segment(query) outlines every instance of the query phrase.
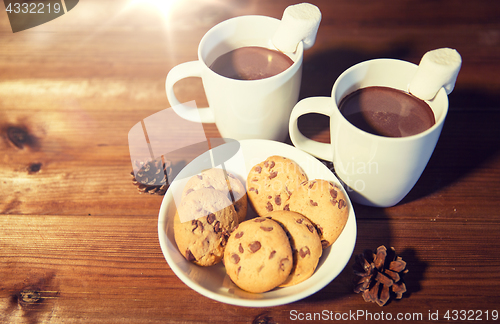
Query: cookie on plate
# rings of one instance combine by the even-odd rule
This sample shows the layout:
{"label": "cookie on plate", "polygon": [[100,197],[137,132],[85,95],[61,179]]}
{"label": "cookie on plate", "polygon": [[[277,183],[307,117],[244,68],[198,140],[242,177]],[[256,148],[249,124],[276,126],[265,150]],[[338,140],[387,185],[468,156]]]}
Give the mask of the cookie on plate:
{"label": "cookie on plate", "polygon": [[295,211],[307,217],[310,221],[314,223],[320,236],[323,248],[325,248],[333,244],[341,233],[347,221],[349,212],[346,198],[342,190],[329,181],[316,179],[304,182],[294,192],[288,203],[285,207],[286,210]]}
{"label": "cookie on plate", "polygon": [[[228,197],[223,192],[210,188],[203,188],[192,192],[182,199],[181,203],[177,210],[174,220],[174,237],[179,250],[186,259],[201,266],[210,266],[218,263],[222,260],[227,240],[231,232],[238,224],[238,216]],[[181,223],[181,219],[189,219]]]}
{"label": "cookie on plate", "polygon": [[232,174],[220,168],[213,168],[204,171],[199,174],[192,177],[187,181],[183,191],[182,198],[193,191],[203,188],[213,188],[224,193],[234,205],[234,207],[238,215],[239,223],[245,220],[247,212],[247,197],[245,188],[241,181]]}
{"label": "cookie on plate", "polygon": [[261,293],[271,290],[284,282],[290,274],[293,264],[293,257],[291,247],[286,233],[278,223],[270,219],[262,217],[259,217],[242,222],[230,236],[227,243],[224,254],[224,264],[228,275],[237,286],[246,291],[254,293]]}
{"label": "cookie on plate", "polygon": [[254,210],[259,216],[263,216],[272,211],[283,209],[294,190],[298,187],[300,183],[307,180],[307,176],[298,164],[292,160],[285,157],[277,156],[271,156],[264,161],[254,166],[250,171],[247,178],[247,192],[250,203]]}
{"label": "cookie on plate", "polygon": [[320,238],[313,223],[301,214],[289,211],[275,211],[266,215],[280,224],[288,235],[292,250],[293,256],[293,268],[288,278],[279,286],[283,287],[295,285],[307,279],[314,273],[323,250]]}

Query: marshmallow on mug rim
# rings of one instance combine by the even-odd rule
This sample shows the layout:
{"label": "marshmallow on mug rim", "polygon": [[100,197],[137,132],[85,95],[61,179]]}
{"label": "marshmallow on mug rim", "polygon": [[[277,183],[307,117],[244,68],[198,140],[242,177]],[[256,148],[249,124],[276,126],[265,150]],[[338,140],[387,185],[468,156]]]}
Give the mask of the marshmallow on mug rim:
{"label": "marshmallow on mug rim", "polygon": [[460,69],[462,61],[460,54],[456,50],[449,48],[442,48],[430,51],[424,54],[422,58],[416,73],[409,86],[409,92],[415,96],[423,100],[429,100],[433,99],[442,86],[445,88],[447,94],[450,94],[454,88],[455,83]]}
{"label": "marshmallow on mug rim", "polygon": [[303,41],[305,51],[314,45],[321,18],[321,12],[317,6],[307,3],[301,3],[289,6],[284,11],[283,16],[272,41],[276,48],[283,52],[295,52],[298,44]]}

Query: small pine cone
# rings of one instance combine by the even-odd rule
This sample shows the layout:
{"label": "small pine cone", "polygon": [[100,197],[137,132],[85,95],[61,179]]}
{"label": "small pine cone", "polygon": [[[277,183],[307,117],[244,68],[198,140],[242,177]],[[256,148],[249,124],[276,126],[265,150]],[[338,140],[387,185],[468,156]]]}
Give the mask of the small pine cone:
{"label": "small pine cone", "polygon": [[157,158],[157,159],[145,162],[135,162],[135,167],[138,171],[134,174],[134,171],[131,172],[132,180],[133,184],[137,186],[138,190],[142,193],[147,193],[151,194],[164,195],[169,186],[168,178],[171,176],[172,171],[171,162],[169,161],[163,162],[161,158]]}
{"label": "small pine cone", "polygon": [[353,268],[356,277],[355,282],[354,293],[362,293],[364,300],[368,302],[374,302],[381,306],[385,305],[391,298],[401,299],[404,292],[406,292],[406,286],[402,278],[403,274],[407,273],[406,262],[400,257],[396,255],[394,248],[388,252],[385,246],[379,246],[375,254],[370,250],[366,250],[361,254],[355,256],[355,261]]}

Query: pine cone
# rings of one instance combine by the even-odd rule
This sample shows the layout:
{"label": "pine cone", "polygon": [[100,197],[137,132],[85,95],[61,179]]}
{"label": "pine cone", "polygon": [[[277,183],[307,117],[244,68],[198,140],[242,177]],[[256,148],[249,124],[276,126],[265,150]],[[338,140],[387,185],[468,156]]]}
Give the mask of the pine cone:
{"label": "pine cone", "polygon": [[169,186],[168,178],[172,172],[171,162],[167,160],[164,163],[160,157],[154,160],[145,162],[135,161],[135,165],[138,170],[134,176],[134,171],[131,172],[132,180],[133,184],[137,186],[138,190],[142,193],[147,193],[151,194],[164,195]]}
{"label": "pine cone", "polygon": [[358,293],[362,292],[364,300],[368,302],[374,302],[381,306],[385,305],[391,298],[401,299],[404,292],[406,292],[406,286],[403,280],[402,275],[408,272],[406,268],[406,263],[401,257],[397,256],[393,247],[388,253],[385,246],[379,246],[375,254],[370,250],[365,250],[364,253],[357,255],[353,267],[354,272],[356,276],[354,292]]}

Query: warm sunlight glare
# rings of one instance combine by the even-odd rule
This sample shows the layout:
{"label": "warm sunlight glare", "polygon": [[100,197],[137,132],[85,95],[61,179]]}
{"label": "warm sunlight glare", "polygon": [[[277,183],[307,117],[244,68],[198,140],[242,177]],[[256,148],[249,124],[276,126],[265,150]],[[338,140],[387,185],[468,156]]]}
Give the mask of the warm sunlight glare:
{"label": "warm sunlight glare", "polygon": [[168,18],[170,14],[171,8],[176,4],[180,2],[182,0],[131,0],[131,5],[134,7],[140,6],[143,7],[147,7],[146,6],[154,9],[161,13],[164,18]]}

